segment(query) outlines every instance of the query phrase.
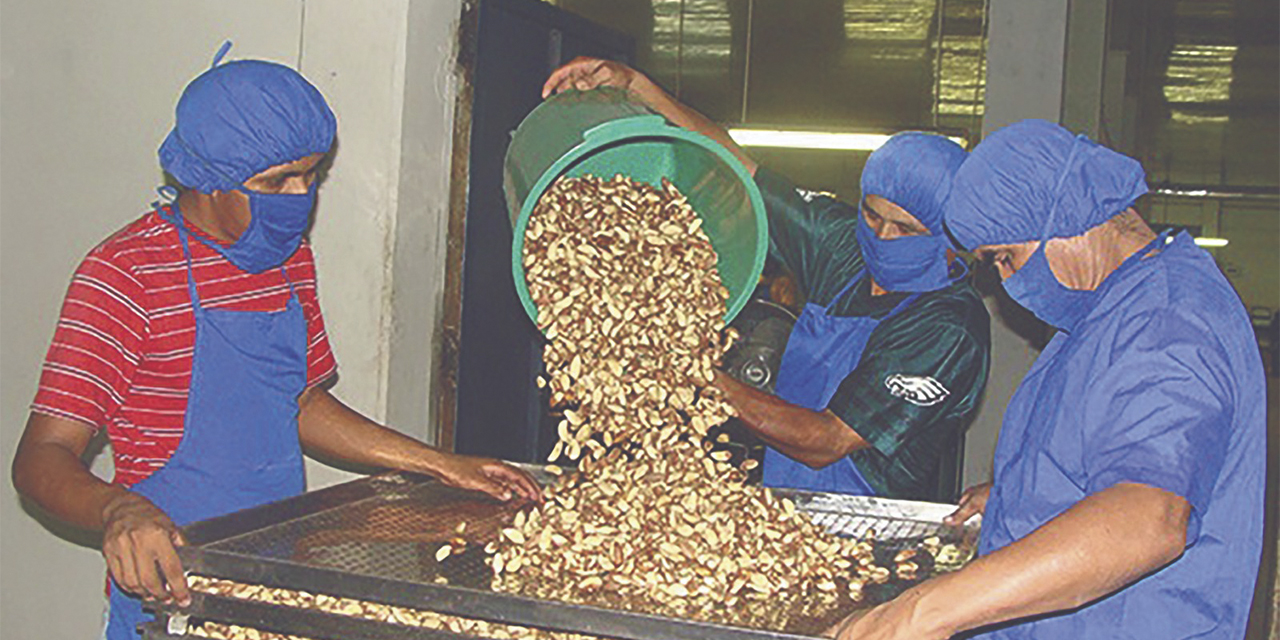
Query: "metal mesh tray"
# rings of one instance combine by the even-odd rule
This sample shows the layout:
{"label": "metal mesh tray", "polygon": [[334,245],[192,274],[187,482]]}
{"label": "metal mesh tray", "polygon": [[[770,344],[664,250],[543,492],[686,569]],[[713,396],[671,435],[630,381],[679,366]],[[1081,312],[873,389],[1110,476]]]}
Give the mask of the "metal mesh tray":
{"label": "metal mesh tray", "polygon": [[[881,552],[889,554],[935,534],[961,551],[953,566],[923,566],[918,579],[907,583],[895,577],[885,585],[868,585],[863,602],[819,610],[807,608],[803,593],[738,607],[776,607],[778,612],[747,616],[721,611],[688,611],[686,617],[670,618],[634,609],[623,603],[588,606],[493,591],[483,548],[514,516],[519,507],[444,486],[428,478],[395,472],[360,480],[190,526],[185,531],[190,544],[179,551],[189,571],[210,576],[514,624],[633,640],[653,638],[790,638],[815,635],[855,609],[881,603],[937,571],[953,569],[969,559],[976,545],[976,525],[959,529],[942,526],[941,519],[954,507],[930,503],[780,490],[820,524],[837,535],[860,537],[874,528]],[[315,638],[430,638],[443,636],[425,629],[393,628],[395,624],[350,620],[341,634],[325,633],[324,614],[261,604],[246,618],[245,608],[219,597],[203,597],[188,612],[195,618],[244,623],[279,632],[300,634],[299,623]],[[436,562],[435,551],[457,535],[454,527],[466,521],[467,550]],[[543,481],[548,478],[540,468],[526,467]],[[368,629],[356,634],[351,625]]]}

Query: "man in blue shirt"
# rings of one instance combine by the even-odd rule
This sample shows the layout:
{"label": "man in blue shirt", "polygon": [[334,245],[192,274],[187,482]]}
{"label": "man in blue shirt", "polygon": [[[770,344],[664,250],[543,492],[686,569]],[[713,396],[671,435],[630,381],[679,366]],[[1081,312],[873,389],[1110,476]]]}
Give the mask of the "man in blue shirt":
{"label": "man in blue shirt", "polygon": [[1265,379],[1246,309],[1210,256],[1186,235],[1157,236],[1131,208],[1146,190],[1144,173],[1137,162],[1045,121],[1023,121],[996,132],[976,148],[957,173],[945,220],[956,241],[995,264],[1011,297],[1059,331],[1021,383],[1006,412],[994,463],[994,483],[968,491],[953,521],[984,513],[980,557],[963,570],[926,582],[837,630],[839,638],[928,640],[976,629],[969,637],[1011,639],[1242,638],[1246,626],[1261,550],[1265,469]]}

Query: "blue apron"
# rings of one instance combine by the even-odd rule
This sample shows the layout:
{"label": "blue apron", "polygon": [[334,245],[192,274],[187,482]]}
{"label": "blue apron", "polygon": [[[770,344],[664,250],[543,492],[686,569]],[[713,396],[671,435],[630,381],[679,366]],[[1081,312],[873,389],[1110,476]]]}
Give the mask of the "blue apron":
{"label": "blue apron", "polygon": [[[903,300],[881,319],[863,316],[845,317],[830,315],[829,311],[862,279],[865,270],[860,270],[826,307],[811,303],[806,304],[791,334],[779,368],[775,394],[788,402],[815,411],[823,411],[841,383],[859,364],[870,335],[881,322],[898,314],[912,304],[921,295],[917,292]],[[766,447],[763,472],[763,484],[767,486],[875,496],[875,491],[847,455],[823,468],[813,469],[770,447]]]}
{"label": "blue apron", "polygon": [[[179,526],[297,495],[305,489],[304,467],[298,432],[299,397],[306,385],[307,337],[305,317],[292,283],[286,309],[276,312],[251,312],[204,308],[199,300],[192,270],[187,228],[175,213],[159,213],[179,231],[187,264],[187,281],[195,319],[195,338],[190,385],[182,441],[164,467],[130,488],[159,507]],[[106,637],[110,640],[132,640],[140,638],[137,628],[154,617],[142,611],[142,601],[127,594],[113,583],[110,590],[110,611]]]}

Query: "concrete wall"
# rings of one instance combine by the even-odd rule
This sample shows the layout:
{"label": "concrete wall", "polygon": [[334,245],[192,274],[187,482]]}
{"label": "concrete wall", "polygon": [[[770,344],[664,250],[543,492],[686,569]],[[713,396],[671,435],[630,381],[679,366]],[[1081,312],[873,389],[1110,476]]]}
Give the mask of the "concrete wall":
{"label": "concrete wall", "polygon": [[[336,394],[378,420],[393,414],[404,431],[429,440],[435,434],[427,412],[432,337],[443,274],[443,238],[454,93],[452,77],[453,32],[462,0],[389,0],[377,3],[253,2],[246,0],[134,0],[128,3],[3,1],[0,29],[0,338],[0,459],[7,468],[20,434],[69,275],[87,249],[146,209],[161,178],[154,151],[172,122],[173,107],[184,83],[206,68],[222,39],[235,40],[231,58],[261,57],[298,66],[326,95],[338,116],[340,149],[321,195],[314,232],[323,307],[342,374]],[[103,567],[92,537],[58,527],[21,505],[11,489],[2,490],[0,502],[0,638],[94,638],[100,632]],[[307,471],[313,488],[350,477],[344,472],[311,462]],[[110,478],[109,450],[94,460],[95,472]]]}
{"label": "concrete wall", "polygon": [[[985,112],[982,126],[983,136],[1010,123],[1029,118],[1049,120],[1097,138],[1102,116],[1108,0],[1075,0],[1069,3],[1040,3],[1017,0],[991,0],[989,7],[989,20]],[[982,405],[967,435],[964,476],[966,487],[990,480],[991,461],[1004,412],[1016,388],[1049,337],[1049,329],[1006,296],[998,283],[992,280],[980,283],[992,320],[992,360],[990,376]]]}

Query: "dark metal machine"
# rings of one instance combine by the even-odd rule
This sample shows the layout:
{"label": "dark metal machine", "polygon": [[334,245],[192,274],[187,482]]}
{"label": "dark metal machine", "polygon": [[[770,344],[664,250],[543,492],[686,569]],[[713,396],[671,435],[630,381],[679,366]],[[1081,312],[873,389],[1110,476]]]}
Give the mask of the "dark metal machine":
{"label": "dark metal machine", "polygon": [[[729,640],[776,640],[814,636],[854,608],[827,612],[822,619],[795,618],[782,629],[752,628],[534,598],[495,591],[483,548],[515,515],[519,508],[445,486],[428,478],[402,473],[389,473],[343,484],[276,503],[191,525],[183,531],[190,543],[179,551],[189,573],[272,587],[291,589],[498,622],[628,640],[723,638]],[[162,611],[144,638],[187,638],[188,624],[212,621],[321,640],[388,640],[467,637],[455,633],[199,593],[190,609]],[[961,551],[953,566],[936,566],[919,577],[958,566],[973,553],[977,527],[958,529],[941,526],[941,520],[952,508],[946,505],[818,493],[781,491],[825,528],[841,536],[861,536],[871,527],[888,551],[937,534]],[[455,527],[466,521],[467,550],[437,563],[435,551],[457,535]],[[895,579],[878,590],[869,589],[861,607],[884,601],[910,585]]]}
{"label": "dark metal machine", "polygon": [[751,299],[730,325],[739,331],[739,339],[725,356],[724,370],[737,379],[756,388],[772,393],[783,354],[797,318],[791,311],[778,304],[758,299]]}

